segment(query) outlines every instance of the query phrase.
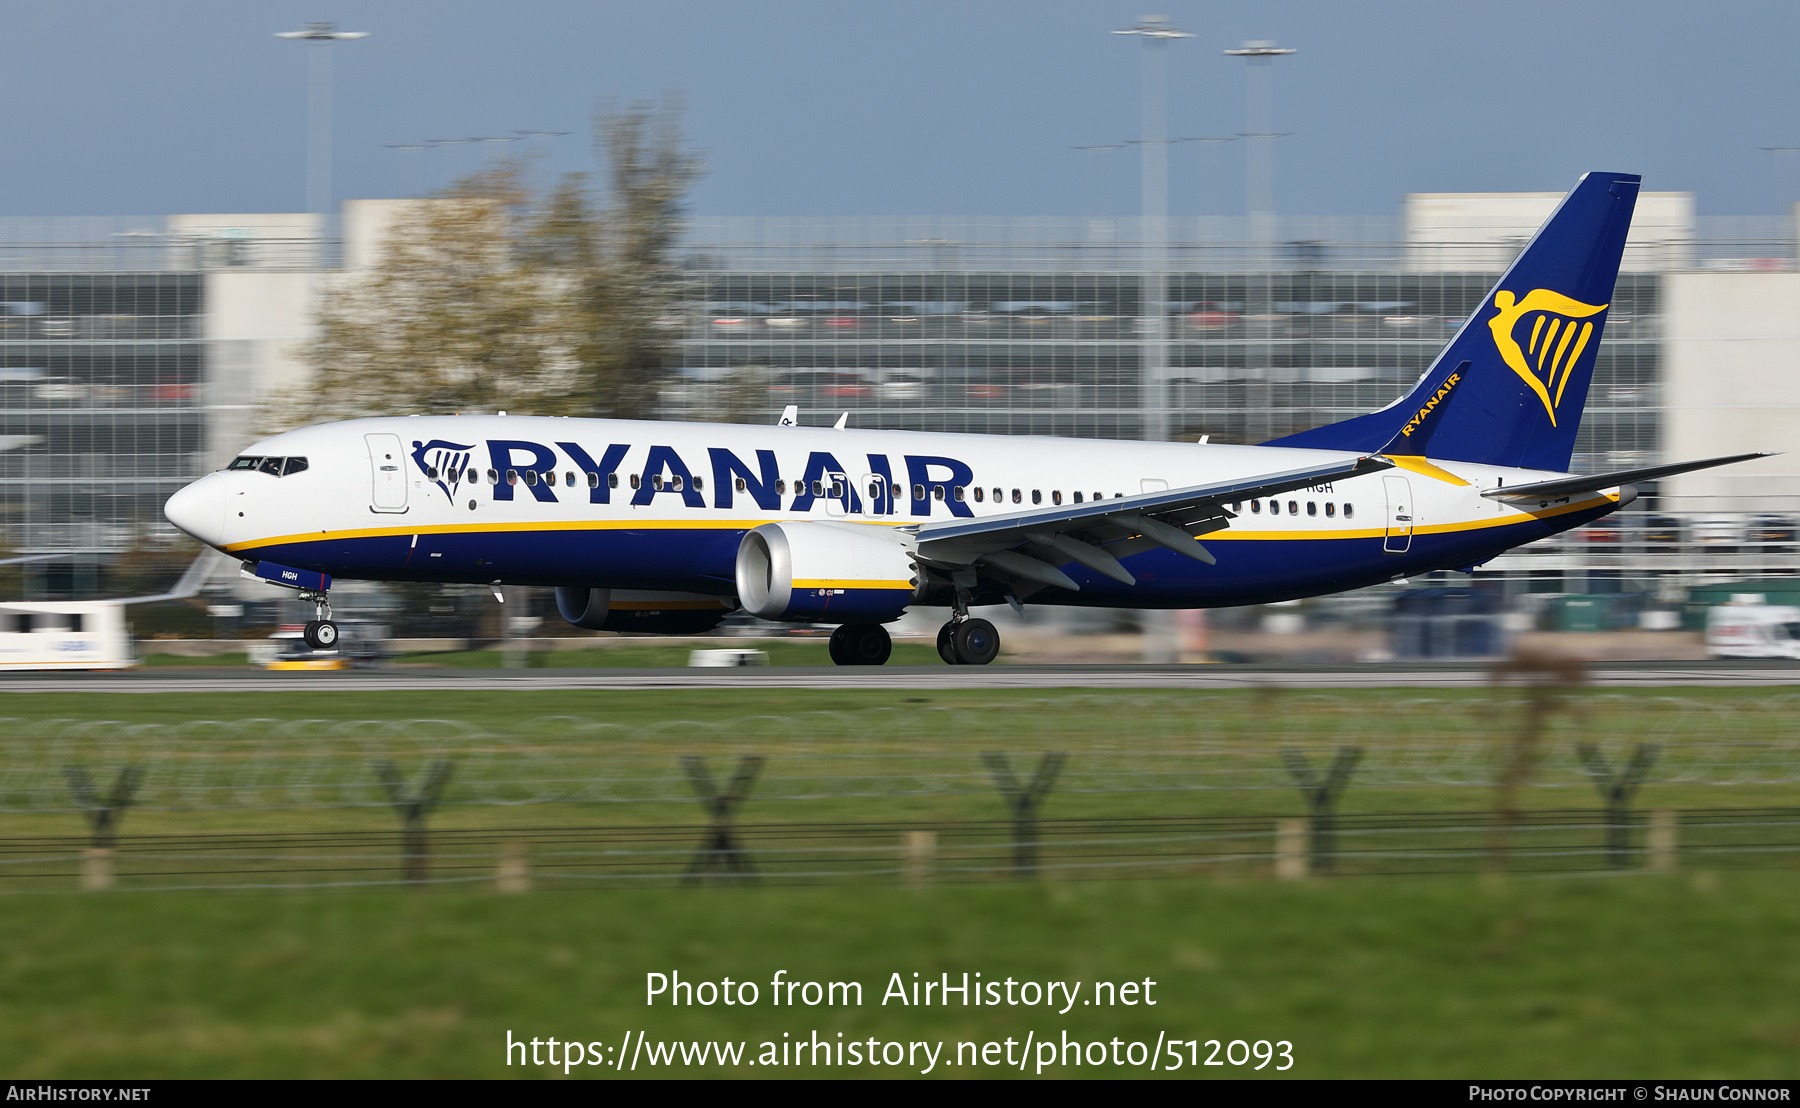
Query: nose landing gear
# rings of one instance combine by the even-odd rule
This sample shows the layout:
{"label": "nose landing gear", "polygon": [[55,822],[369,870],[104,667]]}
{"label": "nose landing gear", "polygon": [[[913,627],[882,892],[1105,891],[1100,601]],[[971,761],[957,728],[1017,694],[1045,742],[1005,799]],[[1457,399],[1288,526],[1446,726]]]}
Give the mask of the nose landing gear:
{"label": "nose landing gear", "polygon": [[315,606],[316,619],[305,624],[302,634],[303,641],[313,650],[332,650],[336,648],[339,637],[339,631],[333,619],[327,593],[323,590],[317,591],[302,590],[298,597],[303,601],[312,601]]}

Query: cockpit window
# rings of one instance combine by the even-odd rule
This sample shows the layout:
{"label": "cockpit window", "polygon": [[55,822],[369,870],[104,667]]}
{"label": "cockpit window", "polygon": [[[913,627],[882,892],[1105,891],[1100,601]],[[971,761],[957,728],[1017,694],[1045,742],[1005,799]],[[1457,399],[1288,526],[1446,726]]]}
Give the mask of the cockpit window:
{"label": "cockpit window", "polygon": [[306,457],[285,457],[241,456],[231,461],[225,468],[230,471],[244,470],[261,472],[279,477],[304,471],[309,467]]}

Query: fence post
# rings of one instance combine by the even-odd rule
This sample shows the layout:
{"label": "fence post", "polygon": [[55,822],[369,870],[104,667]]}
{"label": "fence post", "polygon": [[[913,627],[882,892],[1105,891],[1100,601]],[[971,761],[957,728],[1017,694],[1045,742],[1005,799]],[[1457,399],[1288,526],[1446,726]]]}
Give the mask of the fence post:
{"label": "fence post", "polygon": [[1638,743],[1630,760],[1623,768],[1615,771],[1595,744],[1577,742],[1576,750],[1585,770],[1593,780],[1606,806],[1607,820],[1606,846],[1609,866],[1620,869],[1629,865],[1630,853],[1631,797],[1646,778],[1660,751],[1658,744]]}
{"label": "fence post", "polygon": [[1277,879],[1292,880],[1303,879],[1307,874],[1306,842],[1308,821],[1303,819],[1282,819],[1277,821],[1276,830],[1274,872]]}
{"label": "fence post", "polygon": [[416,791],[408,791],[397,764],[392,761],[377,761],[372,766],[403,826],[403,854],[402,877],[408,883],[422,882],[426,879],[428,846],[426,831],[426,818],[441,800],[454,770],[454,764],[446,758],[430,763],[423,780]]}
{"label": "fence post", "polygon": [[748,855],[738,842],[732,824],[733,815],[746,799],[765,760],[761,755],[746,755],[740,758],[737,771],[722,790],[715,785],[703,758],[696,756],[682,756],[681,762],[699,801],[710,817],[710,824],[704,840],[693,856],[683,882],[696,883],[705,875],[716,871],[746,879],[755,879],[755,869]]}
{"label": "fence post", "polygon": [[504,843],[496,869],[495,878],[497,891],[504,893],[527,893],[531,887],[527,845],[519,839]]}
{"label": "fence post", "polygon": [[112,863],[119,822],[130,806],[146,772],[142,767],[129,765],[122,768],[109,791],[103,796],[85,766],[63,766],[63,775],[77,804],[89,821],[92,834],[90,846],[83,852],[80,886],[85,890],[98,891],[113,887],[115,877]]}
{"label": "fence post", "polygon": [[1526,707],[1500,776],[1497,817],[1491,828],[1488,845],[1490,871],[1505,870],[1512,829],[1519,819],[1519,799],[1541,756],[1538,748],[1551,715],[1565,703],[1561,693],[1586,681],[1586,669],[1580,661],[1525,651],[1495,666],[1490,672],[1491,682],[1502,685],[1511,675],[1523,676],[1529,692]]}
{"label": "fence post", "polygon": [[903,834],[902,843],[903,871],[906,884],[917,886],[926,884],[930,879],[935,863],[937,837],[934,831],[909,831]]}
{"label": "fence post", "polygon": [[1660,872],[1673,872],[1677,866],[1677,814],[1674,809],[1660,808],[1651,810],[1647,838],[1650,870]]}
{"label": "fence post", "polygon": [[1012,813],[1014,836],[1013,869],[1016,874],[1038,870],[1037,811],[1053,787],[1067,756],[1066,752],[1050,752],[1043,755],[1030,782],[1022,785],[1004,754],[983,753],[982,758],[1003,798]]}
{"label": "fence post", "polygon": [[1306,800],[1310,810],[1310,867],[1323,875],[1332,872],[1335,864],[1336,841],[1335,806],[1363,753],[1362,747],[1338,747],[1331,765],[1323,777],[1318,775],[1303,752],[1291,749],[1282,749],[1281,754],[1287,768]]}

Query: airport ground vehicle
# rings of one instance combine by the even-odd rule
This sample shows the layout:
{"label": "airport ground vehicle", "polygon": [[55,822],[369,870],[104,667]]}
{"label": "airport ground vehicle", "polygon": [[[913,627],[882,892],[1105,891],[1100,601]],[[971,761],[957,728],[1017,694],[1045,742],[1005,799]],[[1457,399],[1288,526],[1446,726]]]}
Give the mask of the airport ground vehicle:
{"label": "airport ground vehicle", "polygon": [[1715,606],[1708,610],[1705,637],[1708,654],[1713,657],[1765,658],[1785,658],[1800,659],[1800,607],[1744,603]]}

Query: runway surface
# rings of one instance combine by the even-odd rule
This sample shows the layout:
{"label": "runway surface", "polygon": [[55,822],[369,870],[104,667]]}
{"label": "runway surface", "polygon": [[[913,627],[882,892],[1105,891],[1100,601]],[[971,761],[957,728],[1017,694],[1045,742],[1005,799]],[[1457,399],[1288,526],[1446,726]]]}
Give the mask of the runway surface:
{"label": "runway surface", "polygon": [[[1110,665],[947,667],[759,667],[732,669],[375,669],[341,672],[271,672],[249,668],[162,668],[123,673],[41,673],[0,675],[0,692],[214,692],[454,690],[600,690],[785,688],[846,690],[1055,689],[1408,688],[1475,688],[1491,684],[1486,667],[1414,664],[1293,668],[1229,665]],[[1800,664],[1789,662],[1728,661],[1665,663],[1601,663],[1588,671],[1589,682],[1601,687],[1800,686]]]}

